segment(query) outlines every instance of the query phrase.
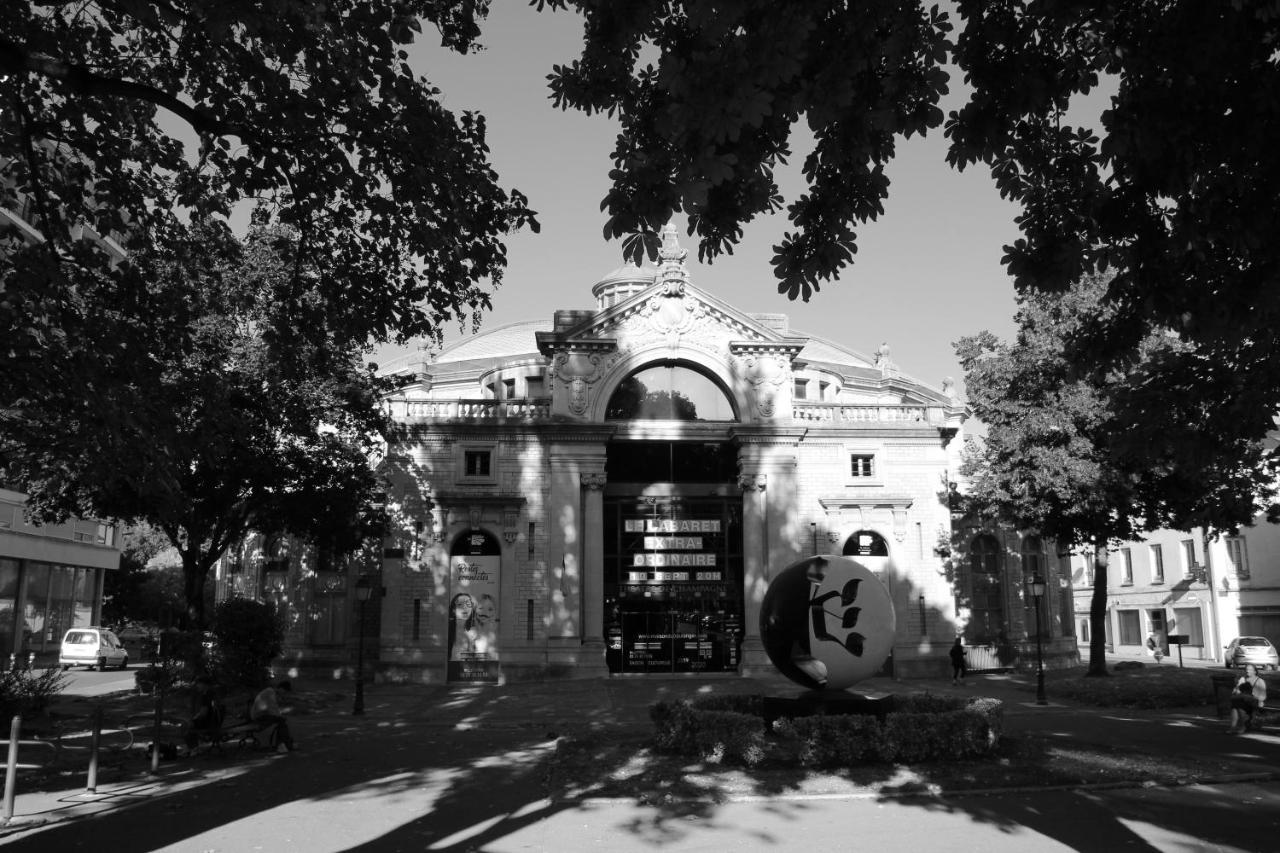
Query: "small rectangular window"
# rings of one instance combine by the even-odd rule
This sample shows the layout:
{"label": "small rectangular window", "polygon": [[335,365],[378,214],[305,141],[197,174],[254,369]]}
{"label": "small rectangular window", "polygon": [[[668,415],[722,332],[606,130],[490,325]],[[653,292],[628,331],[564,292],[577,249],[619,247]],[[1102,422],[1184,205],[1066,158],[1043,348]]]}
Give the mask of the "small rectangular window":
{"label": "small rectangular window", "polygon": [[807,398],[807,391],[808,381],[803,379],[796,379],[794,385],[794,397],[798,400],[803,400]]}
{"label": "small rectangular window", "polygon": [[1121,581],[1123,585],[1133,585],[1133,570],[1131,549],[1127,548],[1123,548],[1119,551],[1121,564]]}
{"label": "small rectangular window", "polygon": [[512,399],[516,397],[516,380],[513,378],[503,379],[503,387],[504,399]]}
{"label": "small rectangular window", "polygon": [[491,473],[491,452],[486,450],[469,450],[464,452],[464,467],[465,475],[469,477],[489,477]]}
{"label": "small rectangular window", "polygon": [[1194,539],[1186,539],[1181,542],[1183,554],[1183,564],[1184,575],[1190,575],[1193,569],[1197,564],[1195,557]]}
{"label": "small rectangular window", "polygon": [[9,529],[13,526],[14,508],[10,506],[0,506],[0,529]]}
{"label": "small rectangular window", "polygon": [[1164,583],[1165,579],[1162,546],[1157,544],[1150,546],[1152,579],[1152,583]]}
{"label": "small rectangular window", "polygon": [[540,376],[531,376],[526,379],[526,396],[530,398],[539,398],[545,396],[544,378]]}
{"label": "small rectangular window", "polygon": [[1117,611],[1120,633],[1120,644],[1136,646],[1142,643],[1139,612],[1135,610],[1122,610]]}
{"label": "small rectangular window", "polygon": [[851,462],[851,467],[850,472],[852,477],[857,478],[870,478],[874,476],[874,455],[868,454],[854,454],[850,456]]}
{"label": "small rectangular window", "polygon": [[1244,537],[1228,537],[1226,541],[1227,553],[1237,579],[1250,579],[1250,572],[1247,560],[1247,551]]}

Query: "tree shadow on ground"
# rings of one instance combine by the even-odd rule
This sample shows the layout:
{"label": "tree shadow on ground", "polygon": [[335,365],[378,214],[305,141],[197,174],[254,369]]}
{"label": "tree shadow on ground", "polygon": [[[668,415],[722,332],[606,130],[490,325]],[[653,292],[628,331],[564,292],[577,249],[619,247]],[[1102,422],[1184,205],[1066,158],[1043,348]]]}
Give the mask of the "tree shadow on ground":
{"label": "tree shadow on ground", "polygon": [[[289,829],[293,845],[319,850],[477,850],[562,815],[588,820],[604,797],[634,803],[625,822],[607,828],[648,844],[677,844],[696,823],[700,831],[718,828],[729,802],[759,798],[761,812],[786,821],[803,821],[814,805],[803,797],[857,794],[932,811],[959,812],[1006,831],[1025,826],[1085,850],[1101,837],[1132,845],[1134,835],[1099,803],[1104,794],[1059,793],[1090,815],[1088,830],[1065,827],[1016,797],[930,796],[938,791],[1073,785],[1088,781],[1149,778],[1175,782],[1187,770],[1172,759],[1152,755],[1144,766],[1123,750],[1065,742],[1050,729],[1027,730],[1025,721],[1047,719],[1030,714],[1010,716],[1002,750],[990,759],[956,764],[863,767],[826,773],[776,765],[748,770],[659,754],[650,749],[648,707],[660,699],[758,691],[761,685],[747,679],[715,682],[661,681],[586,683],[567,682],[467,689],[379,686],[368,691],[366,717],[351,717],[337,702],[293,720],[302,750],[287,756],[227,752],[165,766],[161,781],[190,785],[129,797],[90,819],[95,847],[133,853],[198,843],[202,849],[247,849]],[[1149,816],[1198,837],[1205,832],[1227,844],[1235,837],[1230,829],[1210,830],[1210,824],[1224,824],[1228,801],[1214,795],[1194,811],[1148,802]],[[83,838],[86,819],[75,819],[6,839],[13,850],[70,849]],[[755,839],[763,845],[775,841],[762,830]],[[64,799],[71,802],[82,789],[67,789]],[[725,825],[740,834],[750,828]]]}

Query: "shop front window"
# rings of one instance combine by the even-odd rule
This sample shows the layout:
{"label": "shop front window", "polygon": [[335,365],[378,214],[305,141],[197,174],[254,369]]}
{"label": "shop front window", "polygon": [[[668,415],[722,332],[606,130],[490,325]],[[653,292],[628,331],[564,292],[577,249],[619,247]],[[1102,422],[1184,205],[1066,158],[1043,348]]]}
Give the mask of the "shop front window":
{"label": "shop front window", "polygon": [[0,663],[6,662],[9,655],[15,651],[14,637],[19,573],[19,565],[16,560],[0,559]]}

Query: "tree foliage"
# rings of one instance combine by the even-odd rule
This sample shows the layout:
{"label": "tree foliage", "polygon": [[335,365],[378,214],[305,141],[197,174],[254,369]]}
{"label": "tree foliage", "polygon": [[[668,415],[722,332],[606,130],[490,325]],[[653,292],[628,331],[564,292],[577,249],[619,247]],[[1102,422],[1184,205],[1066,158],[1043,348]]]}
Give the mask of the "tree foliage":
{"label": "tree foliage", "polygon": [[233,596],[222,601],[216,606],[212,623],[215,651],[213,665],[216,681],[223,686],[241,686],[252,689],[261,688],[269,679],[271,662],[282,653],[285,631],[284,619],[271,604]]}
{"label": "tree foliage", "polygon": [[852,260],[857,247],[854,223],[865,223],[881,215],[889,184],[884,168],[894,155],[897,140],[942,125],[939,97],[946,91],[946,16],[909,0],[869,3],[822,0],[782,4],[769,0],[740,0],[734,3],[693,0],[675,4],[659,0],[602,3],[589,0],[534,0],[538,8],[575,9],[585,18],[583,55],[554,69],[550,79],[553,100],[559,107],[618,116],[621,126],[613,156],[612,186],[603,202],[606,239],[640,234],[648,239],[631,240],[623,247],[634,261],[656,252],[658,231],[674,212],[686,212],[703,260],[731,251],[742,235],[742,225],[760,214],[783,209],[774,170],[791,156],[790,137],[797,122],[806,121],[816,144],[802,166],[809,190],[786,208],[794,228],[775,248],[774,266],[779,292],[806,299]]}
{"label": "tree foliage", "polygon": [[1050,537],[1062,547],[1088,546],[1095,560],[1091,671],[1105,671],[1104,631],[1099,630],[1105,617],[1108,547],[1159,528],[1227,530],[1252,522],[1273,495],[1276,470],[1263,445],[1222,447],[1208,442],[1201,446],[1194,469],[1183,459],[1166,459],[1158,464],[1128,452],[1131,428],[1124,418],[1149,377],[1165,363],[1195,358],[1195,345],[1172,334],[1153,334],[1141,343],[1139,360],[1106,373],[1079,370],[1070,354],[1076,340],[1096,324],[1111,322],[1116,309],[1105,301],[1109,280],[1092,275],[1061,295],[1030,291],[1020,299],[1017,340],[1008,345],[985,332],[957,343],[973,414],[988,427],[986,439],[969,445],[961,472],[970,480],[970,507],[994,521]]}
{"label": "tree foliage", "polygon": [[[968,104],[949,118],[950,160],[956,165],[988,164],[1002,194],[1020,205],[1022,238],[1007,249],[1005,261],[1020,291],[1067,292],[1084,274],[1107,272],[1106,314],[1075,336],[1067,355],[1079,370],[1104,373],[1143,361],[1150,336],[1172,333],[1188,344],[1147,360],[1114,410],[1121,450],[1136,468],[1163,472],[1170,463],[1187,469],[1176,494],[1197,497],[1203,458],[1235,455],[1242,466],[1272,428],[1280,402],[1280,292],[1274,236],[1280,226],[1280,166],[1272,153],[1280,140],[1280,71],[1275,52],[1280,33],[1280,6],[1270,0],[1220,2],[1022,2],[1018,0],[961,0],[955,59],[974,90]],[[1106,81],[1117,89],[1098,126],[1072,126],[1066,116],[1073,99]],[[1217,491],[1209,501],[1220,504],[1231,496]]]}
{"label": "tree foliage", "polygon": [[[13,371],[11,389],[38,387],[40,375],[64,380],[15,397],[0,416],[0,450],[7,475],[27,485],[33,513],[48,518],[72,513],[140,520],[163,532],[182,557],[188,615],[194,626],[202,625],[207,575],[221,554],[250,530],[290,531],[338,552],[355,547],[368,532],[360,521],[375,489],[369,456],[387,424],[376,402],[387,388],[342,340],[341,331],[321,326],[294,333],[286,321],[294,303],[280,295],[293,287],[299,241],[292,231],[260,219],[243,245],[216,223],[202,223],[184,232],[188,236],[135,256],[130,266],[140,275],[100,281],[107,292],[82,289],[86,303],[106,306],[122,281],[131,288],[71,338],[45,347],[51,365]],[[102,386],[82,387],[71,380],[86,373],[102,376]]]}
{"label": "tree foliage", "polygon": [[[489,3],[479,0],[271,0],[105,0],[61,4],[18,0],[0,6],[0,207],[19,212],[33,231],[1,230],[0,272],[9,358],[21,357],[66,334],[67,313],[99,311],[110,302],[86,303],[80,291],[85,284],[125,299],[131,262],[115,263],[99,237],[113,237],[133,255],[182,236],[187,221],[227,216],[236,204],[254,199],[297,236],[296,266],[279,296],[289,302],[289,319],[301,330],[317,326],[355,343],[439,334],[440,323],[489,305],[488,284],[498,285],[506,261],[501,236],[522,224],[536,225],[522,195],[501,189],[489,164],[483,117],[467,112],[457,117],[441,105],[438,92],[409,68],[407,48],[426,25],[436,29],[443,48],[470,51]],[[165,129],[181,123],[198,141],[193,151]]]}

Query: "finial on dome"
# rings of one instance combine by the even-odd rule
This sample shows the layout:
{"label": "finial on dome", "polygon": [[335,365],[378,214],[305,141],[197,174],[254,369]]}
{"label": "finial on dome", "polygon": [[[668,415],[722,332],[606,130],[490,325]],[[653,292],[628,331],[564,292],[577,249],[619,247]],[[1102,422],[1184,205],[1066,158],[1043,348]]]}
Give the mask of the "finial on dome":
{"label": "finial on dome", "polygon": [[661,247],[659,251],[659,261],[657,282],[663,286],[664,293],[669,296],[677,296],[681,295],[688,280],[688,272],[684,262],[688,252],[679,245],[676,228],[673,222],[669,221],[661,230]]}
{"label": "finial on dome", "polygon": [[661,247],[659,251],[659,256],[662,262],[683,262],[687,256],[687,251],[680,246],[677,231],[673,222],[668,221],[661,230]]}

